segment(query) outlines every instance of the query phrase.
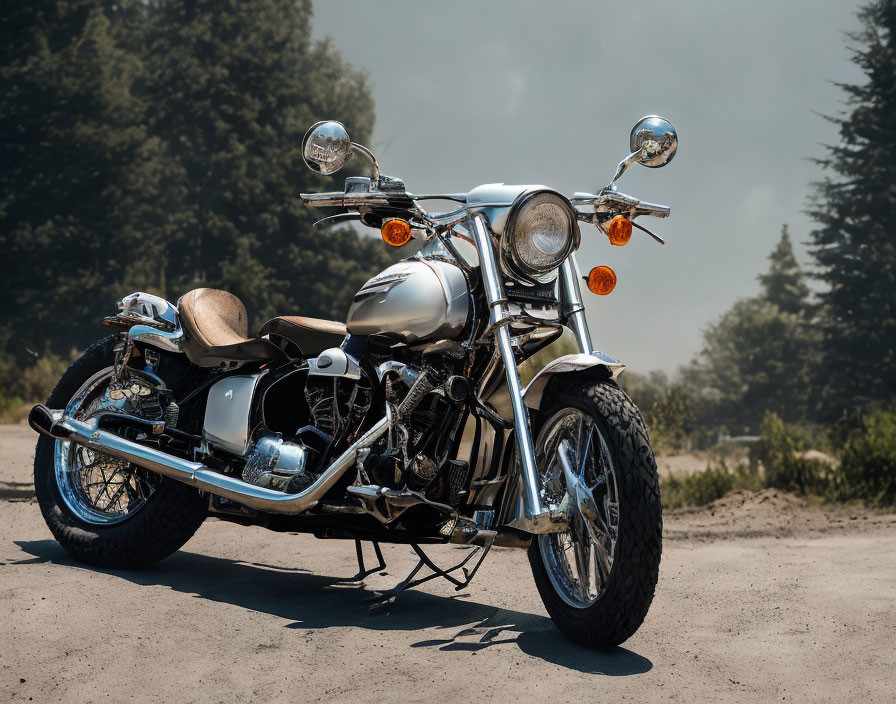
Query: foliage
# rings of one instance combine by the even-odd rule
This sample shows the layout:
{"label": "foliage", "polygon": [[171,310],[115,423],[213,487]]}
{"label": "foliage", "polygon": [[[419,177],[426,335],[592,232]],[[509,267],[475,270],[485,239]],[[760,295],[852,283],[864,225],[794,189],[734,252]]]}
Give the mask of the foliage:
{"label": "foliage", "polygon": [[896,404],[892,404],[887,408],[876,407],[865,413],[842,419],[834,433],[840,454],[840,466],[835,485],[835,497],[842,499],[863,499],[890,506],[896,504]]}
{"label": "foliage", "polygon": [[134,245],[144,233],[143,223],[148,205],[159,196],[158,143],[145,128],[141,101],[130,91],[141,70],[140,61],[117,40],[113,21],[98,1],[33,2],[2,4],[0,80],[0,248],[15,266],[7,267],[0,283],[3,318],[0,340],[21,359],[27,359],[27,348],[41,352],[48,346],[62,351],[93,336],[85,324],[99,319],[125,286],[135,286],[151,274],[153,249],[136,258]]}
{"label": "foliage", "polygon": [[0,422],[17,422],[23,419],[32,404],[45,401],[72,360],[51,354],[40,357],[25,366],[9,360],[0,360]]}
{"label": "foliage", "polygon": [[781,237],[775,249],[769,257],[770,264],[767,272],[758,276],[762,289],[763,300],[776,306],[782,312],[797,316],[804,314],[807,310],[810,291],[805,281],[805,277],[795,257],[787,225],[782,226]]}
{"label": "foliage", "polygon": [[704,348],[686,373],[699,391],[697,419],[699,425],[722,428],[734,436],[754,432],[764,411],[772,411],[791,423],[808,417],[816,355],[819,344],[817,329],[808,299],[809,291],[794,257],[786,226],[771,258],[768,273],[759,277],[762,287],[759,296],[740,300],[704,333]]}
{"label": "foliage", "polygon": [[764,484],[768,487],[794,491],[804,494],[809,493],[823,494],[827,492],[833,475],[831,466],[823,460],[805,455],[807,450],[813,449],[812,439],[806,429],[786,423],[773,412],[766,412],[762,421],[759,440],[751,451],[751,464],[755,465],[760,464],[764,469]]}
{"label": "foliage", "polygon": [[271,315],[293,313],[342,318],[351,296],[368,276],[386,266],[394,256],[381,243],[346,230],[312,232],[311,223],[320,216],[300,203],[299,192],[339,187],[331,180],[309,173],[297,149],[306,126],[323,117],[340,118],[361,141],[370,134],[374,109],[364,75],[347,65],[328,42],[311,40],[310,1],[164,0],[36,0],[30,3],[3,3],[0,16],[0,245],[14,263],[0,282],[0,351],[26,364],[31,352],[64,354],[73,345],[82,348],[99,335],[95,325],[124,293],[143,289],[174,299],[195,286],[224,287],[244,298],[255,326]]}
{"label": "foliage", "polygon": [[661,477],[661,494],[664,508],[676,508],[684,506],[703,506],[723,497],[731,491],[748,490],[754,491],[761,488],[761,476],[755,467],[741,464],[731,469],[723,462],[717,465],[708,467],[703,471],[685,475],[667,475]]}
{"label": "foliage", "polygon": [[619,378],[619,384],[633,400],[637,407],[646,412],[657,402],[666,391],[670,384],[669,378],[665,372],[657,370],[644,374],[639,374],[627,369]]}
{"label": "foliage", "polygon": [[841,84],[847,98],[848,111],[830,120],[839,126],[840,142],[827,148],[828,156],[818,162],[830,174],[817,185],[811,212],[819,226],[812,234],[813,254],[819,269],[819,278],[828,286],[821,294],[822,305],[823,357],[815,385],[819,400],[819,416],[833,421],[842,410],[896,398],[896,194],[896,142],[893,138],[893,115],[896,108],[896,3],[892,0],[873,0],[858,13],[862,28],[849,36],[855,45],[852,60],[868,78],[864,84]]}
{"label": "foliage", "polygon": [[651,441],[656,451],[661,453],[668,452],[681,452],[689,447],[689,439],[694,429],[694,416],[691,399],[682,385],[675,384],[667,388],[651,407],[647,417],[647,421],[651,436]]}

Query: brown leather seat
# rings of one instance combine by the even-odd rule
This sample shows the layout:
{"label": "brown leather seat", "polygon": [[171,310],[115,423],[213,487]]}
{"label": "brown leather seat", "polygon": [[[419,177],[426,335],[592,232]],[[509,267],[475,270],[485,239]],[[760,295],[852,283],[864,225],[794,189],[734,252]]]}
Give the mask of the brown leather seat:
{"label": "brown leather seat", "polygon": [[248,319],[245,307],[237,297],[223,290],[200,288],[185,293],[178,302],[181,323],[185,333],[183,348],[192,363],[205,367],[214,367],[223,364],[265,361],[276,359],[285,359],[285,354],[279,347],[267,340],[248,337]]}
{"label": "brown leather seat", "polygon": [[316,356],[326,349],[339,346],[343,341],[347,333],[346,326],[342,323],[328,320],[296,316],[281,316],[272,319],[265,323],[258,332],[259,337],[267,335],[274,341],[285,340],[295,345],[298,349],[301,356],[310,357]]}
{"label": "brown leather seat", "polygon": [[[313,357],[329,347],[340,346],[346,334],[346,325],[333,321],[295,316],[276,317],[264,324],[255,338],[248,338],[248,319],[245,307],[238,297],[224,290],[201,288],[185,293],[178,302],[181,323],[185,333],[183,348],[190,361],[200,366],[209,367],[225,364],[266,361],[297,356]],[[290,343],[299,349],[290,349],[283,341]]]}

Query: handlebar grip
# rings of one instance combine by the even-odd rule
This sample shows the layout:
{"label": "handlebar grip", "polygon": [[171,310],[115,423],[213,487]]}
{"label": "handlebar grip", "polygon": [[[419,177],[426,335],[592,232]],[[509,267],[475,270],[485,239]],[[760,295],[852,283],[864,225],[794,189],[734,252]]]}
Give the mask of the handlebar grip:
{"label": "handlebar grip", "polygon": [[672,209],[668,206],[641,201],[636,208],[636,214],[642,215],[646,215],[660,218],[664,218],[669,216]]}
{"label": "handlebar grip", "polygon": [[342,192],[328,192],[324,193],[301,193],[299,194],[302,201],[312,206],[329,207],[344,207],[344,198],[345,194]]}

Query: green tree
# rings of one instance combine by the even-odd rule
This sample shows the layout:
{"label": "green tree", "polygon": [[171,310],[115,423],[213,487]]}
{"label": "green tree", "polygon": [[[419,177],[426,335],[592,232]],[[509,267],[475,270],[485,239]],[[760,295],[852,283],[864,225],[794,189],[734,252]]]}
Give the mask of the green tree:
{"label": "green tree", "polygon": [[876,0],[866,5],[858,14],[862,28],[849,36],[855,45],[852,61],[864,72],[867,82],[840,86],[846,92],[848,111],[830,119],[839,126],[840,139],[819,162],[830,174],[817,185],[811,213],[820,226],[812,234],[812,253],[818,263],[819,277],[828,287],[821,295],[823,306],[823,360],[818,384],[821,415],[831,417],[847,407],[863,405],[873,400],[884,401],[896,396],[896,210],[896,142],[893,138],[893,116],[896,112],[896,1]]}
{"label": "green tree", "polygon": [[127,287],[136,288],[152,277],[154,257],[162,248],[153,238],[152,202],[158,197],[160,144],[148,135],[142,120],[143,105],[130,89],[142,70],[139,61],[119,45],[115,27],[100,2],[93,0],[47,1],[28,3],[4,3],[0,12],[0,246],[7,261],[0,284],[3,318],[0,328],[0,345],[22,358],[28,349],[44,353],[50,346],[63,353],[96,337],[96,328],[84,323],[98,321]]}
{"label": "green tree", "polygon": [[[311,40],[309,0],[261,0],[251,4],[228,0],[37,0],[31,3],[2,3],[0,18],[0,245],[11,263],[0,281],[0,351],[24,357],[29,350],[67,355],[72,346],[82,348],[101,333],[96,325],[124,293],[143,289],[175,299],[195,285],[226,287],[244,299],[256,325],[273,314],[298,313],[341,318],[361,283],[396,257],[378,238],[360,237],[351,229],[313,231],[310,224],[323,215],[304,206],[297,195],[302,191],[341,189],[341,178],[323,178],[307,171],[298,150],[304,129],[320,118],[340,118],[361,141],[370,135],[374,108],[364,75],[348,66],[328,42]],[[348,164],[363,171],[361,160]]]}
{"label": "green tree", "polygon": [[700,425],[722,427],[733,435],[755,432],[765,411],[772,411],[790,423],[806,419],[812,391],[812,382],[818,346],[818,336],[807,297],[809,292],[793,253],[786,227],[771,257],[769,271],[759,277],[762,287],[759,296],[740,300],[704,333],[704,347],[690,369],[700,393],[697,415]]}
{"label": "green tree", "polygon": [[665,453],[682,451],[689,448],[691,436],[694,430],[694,415],[691,397],[680,383],[668,387],[650,408],[647,418],[652,443],[657,452]]}
{"label": "green tree", "polygon": [[[151,97],[146,113],[150,131],[164,143],[172,160],[163,199],[173,210],[167,224],[167,254],[160,263],[168,295],[176,296],[195,286],[221,286],[241,296],[256,324],[273,315],[298,312],[342,319],[351,296],[370,274],[388,264],[391,255],[378,239],[360,238],[351,230],[312,230],[312,222],[328,213],[313,212],[298,199],[301,191],[341,188],[341,177],[321,178],[306,170],[298,147],[305,129],[320,118],[343,120],[356,140],[367,139],[373,122],[373,103],[363,74],[347,66],[329,43],[311,40],[310,1],[262,0],[250,4],[234,0],[153,0],[145,32],[146,94]],[[356,160],[350,166],[364,167]]]}
{"label": "green tree", "polygon": [[762,288],[762,297],[766,302],[776,305],[782,312],[799,315],[805,312],[810,292],[793,251],[787,225],[783,225],[781,232],[781,238],[769,258],[770,263],[769,270],[758,277]]}

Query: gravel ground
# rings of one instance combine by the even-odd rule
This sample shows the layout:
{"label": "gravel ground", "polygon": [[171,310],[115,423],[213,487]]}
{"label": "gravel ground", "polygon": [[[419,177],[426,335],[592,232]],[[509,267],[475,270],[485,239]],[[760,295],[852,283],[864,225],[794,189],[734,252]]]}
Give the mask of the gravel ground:
{"label": "gravel ground", "polygon": [[[496,548],[471,586],[459,593],[434,582],[404,596],[390,613],[370,613],[361,599],[400,580],[414,563],[409,548],[384,545],[388,574],[371,576],[361,587],[338,582],[355,571],[353,544],[280,534],[209,520],[183,550],[148,571],[101,571],[74,562],[52,539],[31,496],[30,473],[35,437],[23,426],[0,426],[0,610],[0,701],[70,702],[421,701],[594,701],[893,702],[896,660],[892,643],[896,619],[896,515],[851,508],[826,509],[774,491],[733,495],[703,510],[667,515],[663,561],[656,598],[643,627],[622,647],[610,652],[592,652],[569,643],[555,630],[539,600],[523,551]],[[433,549],[435,560],[447,562],[462,553],[454,546]]]}

